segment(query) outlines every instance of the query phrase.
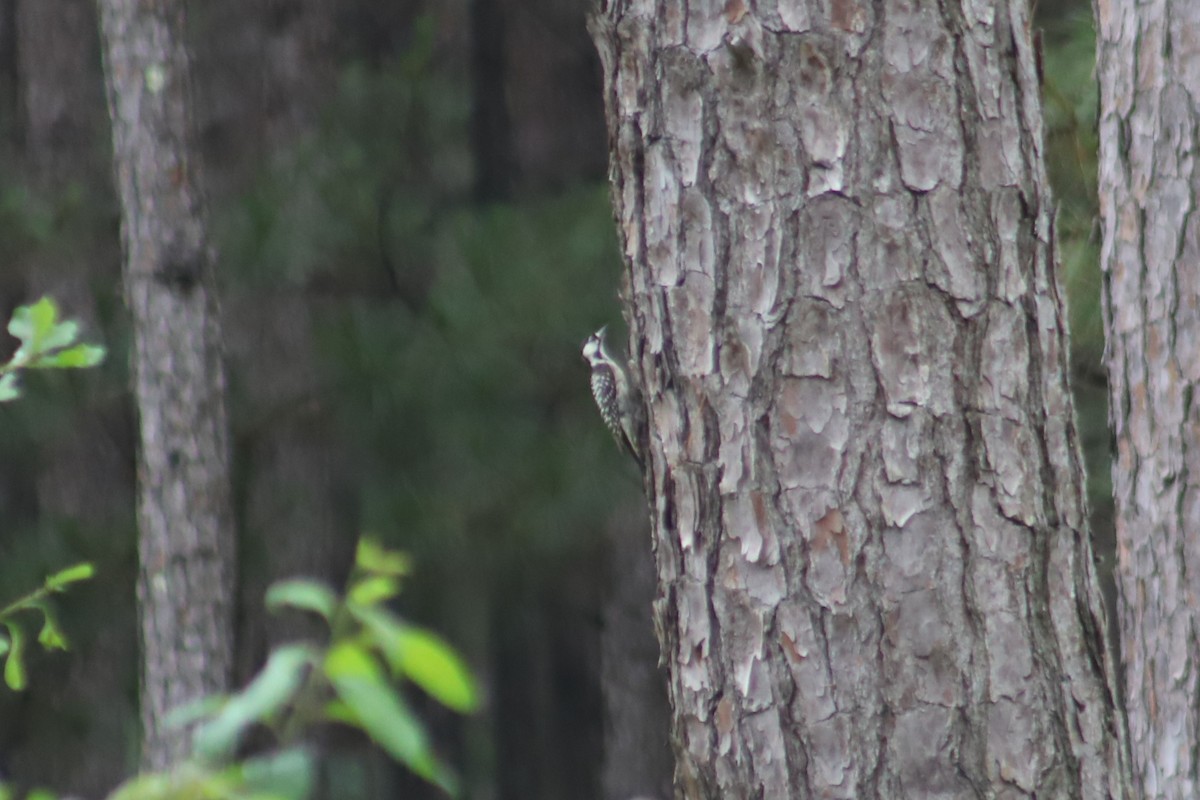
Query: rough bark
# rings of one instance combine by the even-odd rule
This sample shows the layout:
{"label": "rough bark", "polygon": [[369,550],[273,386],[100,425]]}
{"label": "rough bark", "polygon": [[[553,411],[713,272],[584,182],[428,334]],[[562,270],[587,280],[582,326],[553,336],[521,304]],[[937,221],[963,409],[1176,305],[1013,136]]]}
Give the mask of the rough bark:
{"label": "rough bark", "polygon": [[1119,611],[1130,736],[1135,772],[1148,798],[1193,798],[1200,790],[1200,639],[1197,592],[1200,567],[1200,411],[1192,402],[1200,377],[1200,227],[1195,210],[1200,170],[1193,157],[1199,126],[1195,99],[1200,90],[1200,62],[1197,58],[1196,32],[1200,25],[1200,1],[1183,0],[1136,3],[1125,0],[1097,0],[1098,75],[1101,88],[1099,194],[1103,233],[1102,262],[1111,423],[1115,444],[1113,468],[1118,562]]}
{"label": "rough bark", "polygon": [[220,334],[202,198],[201,173],[192,142],[188,58],[183,39],[183,3],[146,3],[135,0],[100,0],[100,13],[117,188],[123,210],[124,286],[134,325],[134,386],[140,421],[138,509],[140,573],[138,589],[143,649],[142,687],[143,767],[164,769],[188,753],[188,731],[163,726],[164,715],[174,707],[227,688],[231,667],[235,547],[230,500],[228,441]]}
{"label": "rough bark", "polygon": [[1053,211],[1042,164],[1042,120],[1027,4],[1019,0],[962,4],[779,1],[765,4],[616,0],[605,3],[592,27],[604,62],[615,205],[631,282],[632,344],[650,418],[648,492],[657,551],[659,636],[669,665],[678,795],[687,798],[1128,797],[1131,786],[1085,515],[1082,471],[1067,379],[1065,324],[1054,253]]}

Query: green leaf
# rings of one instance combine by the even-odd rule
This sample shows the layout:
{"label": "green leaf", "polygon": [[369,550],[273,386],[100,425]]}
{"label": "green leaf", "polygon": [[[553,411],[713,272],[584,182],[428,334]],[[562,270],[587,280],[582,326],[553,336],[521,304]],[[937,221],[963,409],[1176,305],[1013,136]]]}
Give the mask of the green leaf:
{"label": "green leaf", "polygon": [[478,689],[469,669],[449,644],[431,632],[406,624],[385,609],[352,607],[352,614],[362,622],[371,639],[384,655],[394,676],[408,678],[445,706],[464,714],[478,708]]}
{"label": "green leaf", "polygon": [[57,800],[56,795],[51,791],[44,789],[34,789],[27,794],[25,800]]}
{"label": "green leaf", "polygon": [[470,671],[451,646],[432,632],[414,627],[406,627],[390,658],[396,668],[430,695],[447,707],[463,713],[475,710],[478,705],[478,692]]}
{"label": "green leaf", "polygon": [[369,677],[378,675],[380,671],[377,665],[368,652],[358,645],[351,642],[340,642],[329,650],[325,657],[324,666],[325,673],[331,680],[342,677]]}
{"label": "green leaf", "polygon": [[42,647],[48,650],[52,649],[67,650],[68,646],[66,638],[61,629],[49,604],[44,601],[34,601],[31,605],[41,611],[43,618],[43,625],[39,633],[38,640]]}
{"label": "green leaf", "polygon": [[253,724],[263,721],[293,700],[303,682],[307,668],[313,660],[313,653],[308,645],[294,644],[280,647],[272,651],[263,669],[246,688],[231,697],[212,720],[200,726],[195,735],[195,750],[200,757],[212,761],[223,759],[232,753],[245,730]]}
{"label": "green leaf", "polygon": [[78,344],[38,359],[32,366],[40,368],[83,368],[95,366],[102,362],[106,355],[106,350],[103,346],[86,344]]}
{"label": "green leaf", "polygon": [[24,632],[16,623],[6,622],[5,625],[9,633],[10,647],[5,664],[4,673],[5,681],[9,687],[15,691],[22,691],[27,684],[27,675],[23,662],[24,640]]}
{"label": "green leaf", "polygon": [[366,607],[351,604],[349,608],[350,612],[363,626],[371,641],[384,655],[391,667],[394,657],[398,657],[396,650],[403,634],[406,623],[388,610],[376,607]]}
{"label": "green leaf", "polygon": [[42,298],[33,305],[18,307],[14,312],[8,326],[9,333],[23,343],[12,361],[20,362],[35,355],[43,349],[43,342],[50,334],[57,320],[58,310],[54,300],[48,296]]}
{"label": "green leaf", "polygon": [[424,729],[371,656],[363,648],[351,643],[342,643],[331,649],[326,658],[325,670],[340,700],[353,712],[362,730],[391,755],[418,775],[452,794],[457,794],[456,783],[452,775],[434,758]]}
{"label": "green leaf", "polygon": [[281,607],[286,606],[319,614],[327,620],[331,619],[336,610],[337,602],[335,594],[325,585],[315,581],[298,579],[278,582],[272,585],[266,595],[266,605],[272,611],[277,611]]}
{"label": "green leaf", "polygon": [[325,718],[329,721],[338,722],[355,727],[360,727],[360,722],[357,716],[343,701],[335,699],[328,702],[323,709]]}
{"label": "green leaf", "polygon": [[9,372],[0,376],[0,402],[7,402],[16,399],[20,397],[20,389],[18,383],[18,378],[16,372]]}
{"label": "green leaf", "polygon": [[212,800],[216,798],[227,800],[237,797],[236,788],[225,775],[203,769],[192,763],[184,763],[167,772],[140,775],[124,783],[108,796],[107,800]]}
{"label": "green leaf", "polygon": [[0,635],[0,656],[5,655],[10,649],[10,643],[7,637],[3,635]]}
{"label": "green leaf", "polygon": [[170,710],[164,717],[164,725],[170,729],[178,729],[189,725],[207,717],[214,716],[229,699],[228,695],[219,694],[198,698]]}
{"label": "green leaf", "polygon": [[274,800],[303,800],[311,794],[314,775],[313,757],[306,749],[298,747],[247,760],[234,768],[244,789],[259,797],[268,797]]}
{"label": "green leaf", "polygon": [[385,550],[375,539],[364,537],[358,543],[356,554],[356,565],[364,571],[374,574],[387,575],[395,577],[403,577],[411,574],[411,561],[406,554]]}
{"label": "green leaf", "polygon": [[70,346],[75,343],[78,336],[79,324],[72,320],[67,320],[52,325],[40,342],[40,350],[44,352]]}
{"label": "green leaf", "polygon": [[[34,304],[16,309],[8,325],[8,331],[22,343],[9,363],[10,368],[73,368],[94,366],[102,361],[106,352],[102,346],[76,343],[79,335],[79,324],[72,320],[58,321],[59,310],[52,298],[44,297]],[[0,401],[13,399],[16,389],[15,379],[8,379],[0,387]]]}
{"label": "green leaf", "polygon": [[151,773],[134,777],[122,784],[108,796],[107,800],[149,800],[153,798],[161,798],[170,796],[167,792],[179,790],[179,782],[170,774]]}
{"label": "green leaf", "polygon": [[89,579],[94,575],[95,570],[93,564],[86,562],[82,562],[58,571],[45,579],[45,585],[48,589],[59,591],[69,584]]}
{"label": "green leaf", "polygon": [[379,575],[367,577],[354,582],[348,593],[348,599],[351,603],[363,606],[373,606],[395,597],[399,592],[399,586],[396,580],[388,576]]}

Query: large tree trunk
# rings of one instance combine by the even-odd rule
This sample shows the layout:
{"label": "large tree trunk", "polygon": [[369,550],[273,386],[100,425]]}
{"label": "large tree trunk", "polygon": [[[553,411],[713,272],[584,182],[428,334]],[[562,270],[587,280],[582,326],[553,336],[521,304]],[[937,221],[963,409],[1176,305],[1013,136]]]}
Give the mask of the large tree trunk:
{"label": "large tree trunk", "polygon": [[1193,153],[1200,128],[1193,98],[1200,89],[1200,62],[1195,58],[1200,2],[1193,0],[1101,1],[1096,4],[1098,27],[1098,76],[1101,84],[1099,196],[1103,230],[1102,260],[1111,421],[1116,447],[1113,469],[1118,562],[1119,614],[1126,674],[1126,699],[1135,773],[1149,798],[1194,798],[1200,790],[1200,597],[1200,528],[1200,409],[1192,402],[1200,377],[1200,228],[1195,209],[1200,173]]}
{"label": "large tree trunk", "polygon": [[125,291],[135,327],[134,372],[141,433],[139,458],[140,598],[143,657],[142,682],[143,766],[164,769],[188,754],[187,731],[164,726],[164,715],[174,707],[227,688],[231,667],[235,547],[230,499],[228,440],[220,334],[202,198],[201,171],[192,145],[189,63],[183,39],[183,3],[146,3],[135,0],[101,0],[100,8],[117,188],[122,202]]}
{"label": "large tree trunk", "polygon": [[1027,6],[1022,0],[967,4],[961,12],[933,3],[802,2],[701,4],[664,0],[609,0],[594,23],[604,66],[617,217],[630,270],[633,351],[650,418],[648,491],[657,549],[660,627],[674,712],[677,791],[686,798],[1127,797],[1131,786],[1084,509],[1083,478],[1067,380],[1063,309],[1053,250],[1052,206],[1041,161],[1042,123]]}

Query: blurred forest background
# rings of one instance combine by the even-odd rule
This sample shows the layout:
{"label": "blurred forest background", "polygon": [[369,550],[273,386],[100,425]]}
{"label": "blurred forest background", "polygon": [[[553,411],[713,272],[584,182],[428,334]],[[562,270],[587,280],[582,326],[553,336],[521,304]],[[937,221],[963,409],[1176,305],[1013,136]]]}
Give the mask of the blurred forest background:
{"label": "blurred forest background", "polygon": [[[636,756],[666,771],[663,696],[645,693],[658,655],[649,624],[646,516],[635,470],[623,461],[592,407],[579,345],[590,331],[621,318],[616,295],[621,273],[605,181],[607,154],[597,58],[584,24],[591,0],[211,0],[189,4],[199,134],[207,174],[227,337],[241,562],[238,639],[240,681],[252,674],[272,645],[304,632],[294,620],[269,618],[261,606],[265,586],[282,576],[311,575],[341,584],[360,531],[413,554],[417,570],[402,598],[403,614],[440,631],[465,654],[486,690],[486,709],[463,722],[423,709],[472,798],[623,798],[646,789],[621,783]],[[18,781],[97,797],[135,768],[137,745],[134,492],[136,428],[128,377],[129,326],[121,298],[119,232],[94,5],[90,0],[0,0],[0,317],[48,292],[111,353],[102,369],[29,377],[27,398],[0,408],[0,599],[14,598],[63,565],[95,561],[99,576],[59,600],[75,649],[68,654],[31,653],[32,687],[21,695],[0,690],[0,770]],[[1060,248],[1069,283],[1078,404],[1088,452],[1097,535],[1112,564],[1096,218],[1092,9],[1080,0],[1041,1],[1050,167],[1060,205]],[[434,796],[376,758],[333,765],[337,797]],[[634,737],[621,713],[641,715],[652,741]]]}

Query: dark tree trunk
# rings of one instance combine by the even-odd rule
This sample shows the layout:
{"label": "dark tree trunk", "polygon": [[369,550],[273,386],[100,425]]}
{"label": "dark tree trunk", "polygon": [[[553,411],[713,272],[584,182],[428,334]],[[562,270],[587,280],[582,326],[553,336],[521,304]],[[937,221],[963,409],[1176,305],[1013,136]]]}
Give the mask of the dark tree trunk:
{"label": "dark tree trunk", "polygon": [[[80,177],[75,171],[85,165],[92,168],[99,122],[103,120],[103,96],[95,68],[98,52],[93,4],[73,0],[23,0],[17,3],[14,19],[16,26],[15,56],[20,80],[20,134],[26,157],[43,177],[61,180]],[[74,158],[62,158],[68,153]]]}
{"label": "dark tree trunk", "polygon": [[604,710],[604,760],[601,774],[602,800],[629,800],[633,798],[670,799],[673,761],[669,743],[670,711],[667,700],[665,671],[659,667],[659,650],[650,616],[656,587],[655,572],[644,517],[624,503],[608,524],[609,573],[603,611],[600,676]]}
{"label": "dark tree trunk", "polygon": [[506,68],[508,110],[512,118],[512,143],[520,184],[517,191],[557,189],[581,180],[599,180],[605,175],[603,107],[599,100],[600,83],[596,56],[588,41],[585,19],[595,0],[496,0],[505,16]]}
{"label": "dark tree trunk", "polygon": [[134,325],[135,394],[140,420],[139,485],[140,604],[143,656],[142,681],[143,767],[159,770],[179,761],[189,752],[188,731],[164,726],[164,716],[172,709],[228,687],[232,661],[232,617],[236,550],[230,500],[229,462],[219,318],[213,284],[213,256],[206,229],[200,168],[192,141],[189,61],[184,42],[184,6],[180,3],[146,3],[135,0],[100,0],[100,12],[117,190],[123,207],[124,286]]}
{"label": "dark tree trunk", "polygon": [[1065,324],[1054,253],[1053,209],[1041,160],[1042,120],[1027,6],[1020,0],[949,7],[923,2],[751,4],[610,0],[593,24],[604,67],[617,218],[630,271],[633,351],[650,418],[648,494],[657,549],[659,622],[673,708],[677,796],[688,798],[1129,797],[1132,791],[1085,514],[1082,471],[1067,379]]}
{"label": "dark tree trunk", "polygon": [[1112,471],[1116,509],[1117,573],[1127,706],[1135,775],[1149,798],[1193,798],[1200,792],[1200,614],[1197,577],[1200,567],[1200,409],[1193,401],[1200,379],[1200,229],[1195,208],[1200,176],[1194,150],[1200,126],[1194,98],[1200,87],[1200,64],[1195,57],[1195,37],[1200,25],[1200,3],[1195,0],[1113,1],[1097,2],[1098,76],[1101,85],[1099,196],[1103,231],[1102,262],[1111,424],[1116,445]]}
{"label": "dark tree trunk", "polygon": [[504,43],[505,19],[500,0],[470,0],[471,40],[471,82],[472,104],[471,138],[475,167],[474,194],[478,202],[496,202],[510,199],[517,174],[505,80],[506,63]]}
{"label": "dark tree trunk", "polygon": [[595,800],[599,797],[599,769],[602,743],[599,726],[579,725],[580,720],[600,720],[599,632],[594,610],[599,607],[598,582],[591,560],[565,565],[567,572],[547,578],[522,569],[508,576],[509,582],[496,588],[492,595],[495,693],[493,718],[496,722],[496,796],[502,800],[565,798]]}

